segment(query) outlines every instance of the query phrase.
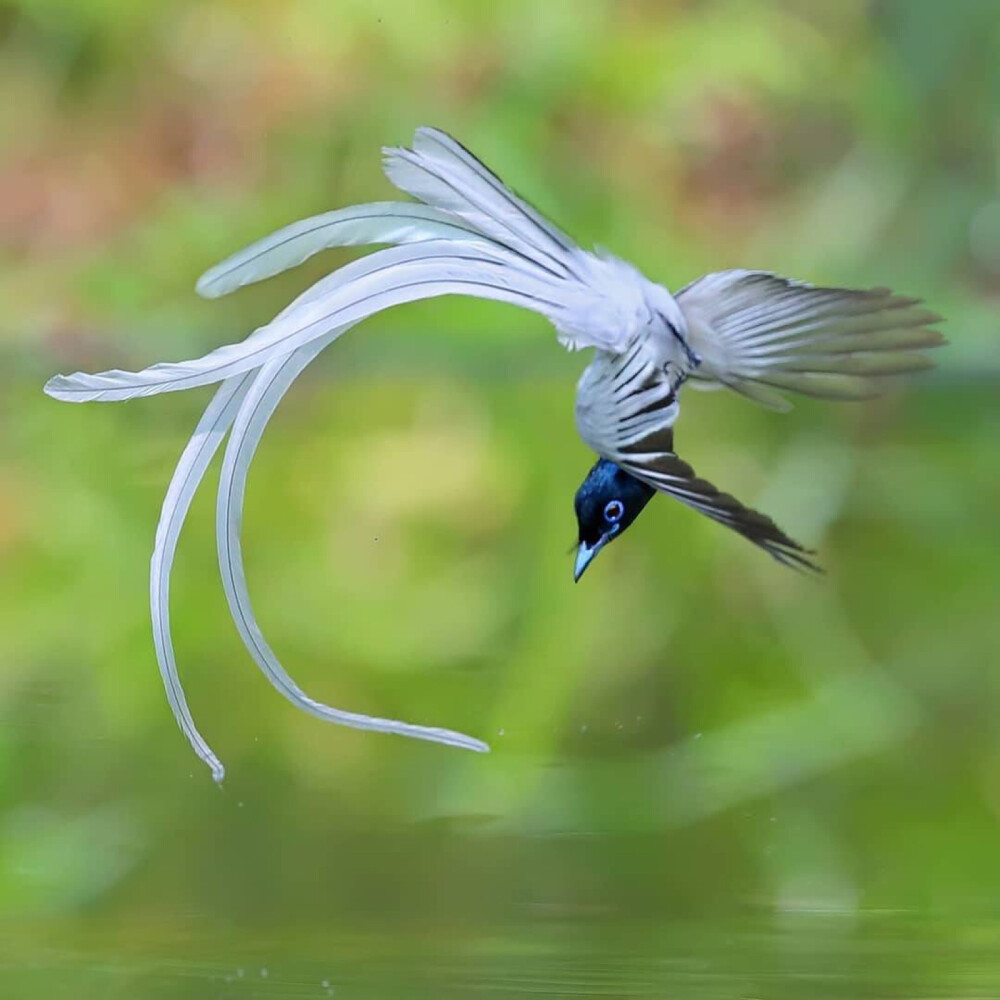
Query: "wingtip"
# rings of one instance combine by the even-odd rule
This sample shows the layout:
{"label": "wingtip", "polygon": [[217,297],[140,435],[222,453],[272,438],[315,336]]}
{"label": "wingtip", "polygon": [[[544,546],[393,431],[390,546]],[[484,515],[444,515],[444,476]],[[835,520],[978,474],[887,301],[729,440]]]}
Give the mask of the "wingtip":
{"label": "wingtip", "polygon": [[404,164],[413,164],[415,155],[412,149],[402,146],[388,147],[382,147],[382,170],[386,177],[394,184],[399,171],[404,168]]}
{"label": "wingtip", "polygon": [[827,571],[821,566],[808,557],[815,554],[814,550],[803,549],[799,551],[783,551],[779,554],[773,551],[769,553],[781,565],[800,573],[812,576],[821,577],[827,575]]}
{"label": "wingtip", "polygon": [[447,133],[443,130],[434,126],[424,125],[417,127],[414,132],[414,143],[418,142],[420,138],[426,137],[431,139],[442,138],[450,138]]}
{"label": "wingtip", "polygon": [[[826,568],[811,559],[802,559],[802,570],[816,577],[824,577],[828,574]],[[809,554],[813,554],[812,549]]]}
{"label": "wingtip", "polygon": [[828,572],[820,565],[810,557],[817,556],[817,550],[801,547],[794,553],[792,565],[797,570],[818,576],[825,576]]}

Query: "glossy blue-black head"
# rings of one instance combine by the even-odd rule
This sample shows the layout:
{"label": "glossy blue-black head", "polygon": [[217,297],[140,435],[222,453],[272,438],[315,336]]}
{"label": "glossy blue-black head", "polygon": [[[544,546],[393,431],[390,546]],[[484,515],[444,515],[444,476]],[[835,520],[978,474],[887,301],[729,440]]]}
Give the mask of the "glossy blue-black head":
{"label": "glossy blue-black head", "polygon": [[574,571],[574,579],[578,581],[589,564],[601,549],[624,532],[632,523],[654,494],[654,489],[625,472],[614,463],[601,459],[591,469],[575,496],[575,507],[579,530],[579,542]]}

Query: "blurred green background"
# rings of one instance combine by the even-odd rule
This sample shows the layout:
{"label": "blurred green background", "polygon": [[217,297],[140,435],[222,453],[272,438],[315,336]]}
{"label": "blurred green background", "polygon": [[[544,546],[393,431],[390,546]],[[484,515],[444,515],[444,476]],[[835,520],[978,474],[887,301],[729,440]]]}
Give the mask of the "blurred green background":
{"label": "blurred green background", "polygon": [[[990,0],[678,0],[674,2],[407,0],[35,1],[0,5],[0,996],[16,998],[617,996],[776,997],[1000,996],[1000,318],[1000,6]],[[208,390],[113,405],[63,406],[40,392],[49,374],[189,357],[246,335],[317,277],[354,255],[337,251],[218,303],[197,300],[192,284],[204,268],[273,227],[326,209],[394,195],[378,169],[380,145],[406,143],[421,123],[447,128],[585,245],[604,245],[673,288],[706,271],[747,265],[824,283],[892,286],[948,317],[937,371],[865,406],[803,402],[787,417],[720,395],[689,394],[678,430],[679,449],[701,472],[818,548],[828,576],[818,582],[786,571],[739,538],[663,499],[574,587],[572,495],[592,459],[573,431],[572,390],[585,359],[563,353],[541,319],[501,305],[442,299],[377,316],[326,353],[278,410],[250,477],[244,542],[254,603],[273,647],[309,693],[342,707],[460,729],[491,741],[489,756],[331,727],[296,712],[267,686],[238,642],[217,580],[211,483],[196,502],[178,554],[172,603],[177,654],[197,723],[230,769],[221,791],[175,729],[157,674],[146,608],[148,561],[163,491]]]}

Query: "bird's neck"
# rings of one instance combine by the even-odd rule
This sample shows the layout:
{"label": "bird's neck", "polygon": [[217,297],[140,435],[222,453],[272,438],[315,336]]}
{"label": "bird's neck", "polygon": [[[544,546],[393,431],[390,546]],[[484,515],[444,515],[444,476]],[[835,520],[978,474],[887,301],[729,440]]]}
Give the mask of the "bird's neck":
{"label": "bird's neck", "polygon": [[623,500],[628,497],[638,501],[643,507],[655,494],[655,489],[632,475],[610,460],[600,458],[595,465],[588,476],[590,480],[614,483]]}

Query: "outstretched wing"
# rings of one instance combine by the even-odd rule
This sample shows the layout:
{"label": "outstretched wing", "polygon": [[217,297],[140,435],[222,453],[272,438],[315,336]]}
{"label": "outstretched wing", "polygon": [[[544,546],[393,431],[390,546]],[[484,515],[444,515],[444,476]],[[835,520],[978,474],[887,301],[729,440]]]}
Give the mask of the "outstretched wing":
{"label": "outstretched wing", "polygon": [[895,295],[885,288],[866,290],[816,287],[764,272],[736,270],[708,274],[682,289],[675,297],[687,321],[688,339],[703,361],[691,383],[721,384],[769,406],[785,409],[789,406],[779,389],[821,398],[847,400],[870,398],[884,390],[886,376],[919,371],[934,366],[922,351],[945,343],[943,336],[931,327],[940,317],[920,307],[920,300]]}
{"label": "outstretched wing", "polygon": [[578,430],[584,441],[598,453],[638,479],[736,531],[786,565],[801,569],[819,570],[808,558],[809,552],[780,529],[770,517],[749,508],[700,477],[675,453],[673,427],[679,413],[679,404],[669,381],[638,345],[622,356],[598,353],[582,377],[578,386],[575,413]]}
{"label": "outstretched wing", "polygon": [[659,442],[671,450],[647,451],[639,444],[615,456],[614,460],[631,475],[731,529],[761,548],[782,564],[797,569],[821,572],[820,568],[808,558],[812,552],[790,537],[767,515],[745,506],[730,494],[722,492],[711,483],[697,476],[693,469],[672,450],[672,434],[668,442],[664,435]]}
{"label": "outstretched wing", "polygon": [[664,291],[647,280],[636,268],[610,255],[596,255],[582,250],[575,241],[513,191],[500,178],[464,146],[439,129],[418,128],[411,149],[389,148],[383,149],[385,174],[397,187],[468,226],[486,238],[525,259],[557,281],[564,309],[555,324],[561,344],[572,350],[592,347],[622,353],[658,320]]}
{"label": "outstretched wing", "polygon": [[389,147],[383,149],[383,164],[386,175],[395,186],[423,202],[462,220],[487,237],[526,255],[538,264],[563,275],[573,275],[578,250],[575,242],[514,192],[490,169],[455,139],[438,129],[424,127],[417,129],[410,149]]}

